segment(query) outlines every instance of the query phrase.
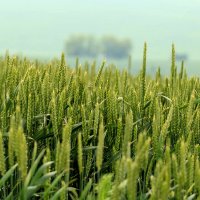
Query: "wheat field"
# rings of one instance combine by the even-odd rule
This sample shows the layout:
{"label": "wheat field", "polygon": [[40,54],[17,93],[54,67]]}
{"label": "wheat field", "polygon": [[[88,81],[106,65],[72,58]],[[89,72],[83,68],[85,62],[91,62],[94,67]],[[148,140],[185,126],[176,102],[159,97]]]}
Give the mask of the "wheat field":
{"label": "wheat field", "polygon": [[143,63],[139,74],[131,74],[130,66],[120,71],[115,65],[108,65],[104,60],[100,67],[95,63],[81,65],[77,58],[75,66],[69,66],[63,53],[60,59],[55,59],[48,63],[44,63],[14,56],[6,55],[0,58],[0,170],[0,199],[16,199],[25,200],[29,199],[60,200],[70,199],[93,200],[133,200],[137,199],[142,200],[148,199],[153,200],[177,199],[184,200],[200,199],[200,94],[200,77],[189,77],[182,62],[181,70],[177,71],[175,48],[172,44],[171,72],[170,76],[163,76],[159,68],[154,76],[146,75],[147,61],[147,46],[145,42],[143,56]]}

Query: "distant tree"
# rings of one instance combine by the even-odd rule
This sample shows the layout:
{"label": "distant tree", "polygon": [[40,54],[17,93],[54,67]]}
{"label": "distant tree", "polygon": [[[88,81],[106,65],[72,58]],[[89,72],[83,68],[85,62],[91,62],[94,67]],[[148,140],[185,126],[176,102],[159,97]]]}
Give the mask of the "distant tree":
{"label": "distant tree", "polygon": [[131,42],[130,40],[126,39],[120,40],[112,36],[107,36],[103,37],[100,41],[96,40],[93,36],[87,35],[74,35],[69,38],[66,43],[66,52],[69,56],[90,57],[95,57],[99,55],[103,55],[109,58],[121,59],[126,57],[127,58],[130,53],[132,47]]}
{"label": "distant tree", "polygon": [[107,57],[112,58],[124,58],[129,56],[131,51],[132,45],[130,40],[128,39],[120,40],[112,36],[105,36],[107,37],[103,37],[101,42],[103,50],[103,54]]}
{"label": "distant tree", "polygon": [[185,53],[180,54],[182,53],[176,53],[176,60],[179,61],[184,61],[188,60],[188,55]]}
{"label": "distant tree", "polygon": [[76,36],[72,36],[67,40],[66,45],[66,51],[68,55],[73,56],[85,56],[94,57],[98,55],[99,54],[98,50],[98,46],[96,41],[93,36],[79,35],[74,35]]}

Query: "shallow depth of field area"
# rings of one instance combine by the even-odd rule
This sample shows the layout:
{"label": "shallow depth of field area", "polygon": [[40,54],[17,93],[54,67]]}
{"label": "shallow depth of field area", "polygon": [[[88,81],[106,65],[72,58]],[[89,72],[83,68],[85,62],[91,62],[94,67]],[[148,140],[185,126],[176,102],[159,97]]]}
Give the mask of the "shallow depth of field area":
{"label": "shallow depth of field area", "polygon": [[15,200],[40,199],[49,200],[59,199],[104,200],[146,200],[185,199],[189,200],[200,199],[200,77],[188,77],[183,64],[178,71],[175,58],[175,49],[172,45],[172,58],[169,64],[172,73],[166,77],[162,75],[162,71],[158,68],[156,74],[150,76],[145,72],[148,65],[147,48],[145,43],[143,55],[143,63],[139,74],[131,74],[131,65],[120,71],[117,66],[109,65],[104,60],[100,66],[95,63],[80,64],[78,58],[75,66],[69,66],[63,54],[60,60],[55,59],[48,63],[42,63],[38,61],[32,61],[25,58],[12,57],[7,54],[0,59],[0,199]]}

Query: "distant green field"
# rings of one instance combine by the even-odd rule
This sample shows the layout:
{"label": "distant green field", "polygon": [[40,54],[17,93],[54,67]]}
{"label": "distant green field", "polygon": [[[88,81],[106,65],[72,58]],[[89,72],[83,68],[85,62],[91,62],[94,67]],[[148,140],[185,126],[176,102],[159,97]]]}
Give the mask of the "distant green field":
{"label": "distant green field", "polygon": [[48,63],[30,60],[7,55],[0,59],[0,192],[0,199],[18,199],[22,200],[33,199],[48,199],[115,200],[132,200],[137,199],[142,200],[149,199],[153,200],[178,199],[200,199],[200,78],[196,76],[188,76],[183,64],[176,63],[174,46],[172,46],[172,57],[169,63],[168,75],[162,73],[162,66],[150,73],[146,59],[147,48],[145,43],[143,59],[140,65],[140,70],[134,73],[134,65],[127,64],[123,69],[104,61],[100,64],[94,62],[90,62],[80,65],[80,60],[74,60],[74,65],[67,62],[63,54],[60,60],[55,59]]}

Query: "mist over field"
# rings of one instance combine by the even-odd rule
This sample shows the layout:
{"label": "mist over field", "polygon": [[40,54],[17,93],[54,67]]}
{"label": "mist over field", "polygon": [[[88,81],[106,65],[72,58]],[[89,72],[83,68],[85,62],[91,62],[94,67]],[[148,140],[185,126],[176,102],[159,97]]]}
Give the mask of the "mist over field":
{"label": "mist over field", "polygon": [[108,1],[104,0],[100,1],[95,0],[75,1],[54,0],[50,1],[45,0],[41,1],[37,0],[33,1],[17,0],[19,1],[8,1],[2,0],[0,3],[0,11],[1,15],[0,20],[1,27],[0,36],[0,53],[3,54],[8,49],[10,53],[15,53],[41,59],[48,59],[56,56],[60,56],[61,52],[65,50],[65,42],[71,35],[78,34],[93,35],[98,38],[108,34],[118,38],[129,38],[132,42],[133,47],[131,52],[132,58],[136,62],[140,62],[142,55],[142,48],[145,41],[148,43],[148,59],[152,61],[155,66],[165,63],[165,67],[170,60],[171,50],[171,44],[174,43],[178,54],[186,54],[188,58],[188,64],[192,65],[192,69],[197,71],[200,64],[199,51],[200,53],[200,31],[199,20],[200,16],[199,12],[200,6],[200,2],[196,0],[189,1],[157,0],[153,1],[145,0],[138,1],[122,0],[116,1],[112,0]]}

